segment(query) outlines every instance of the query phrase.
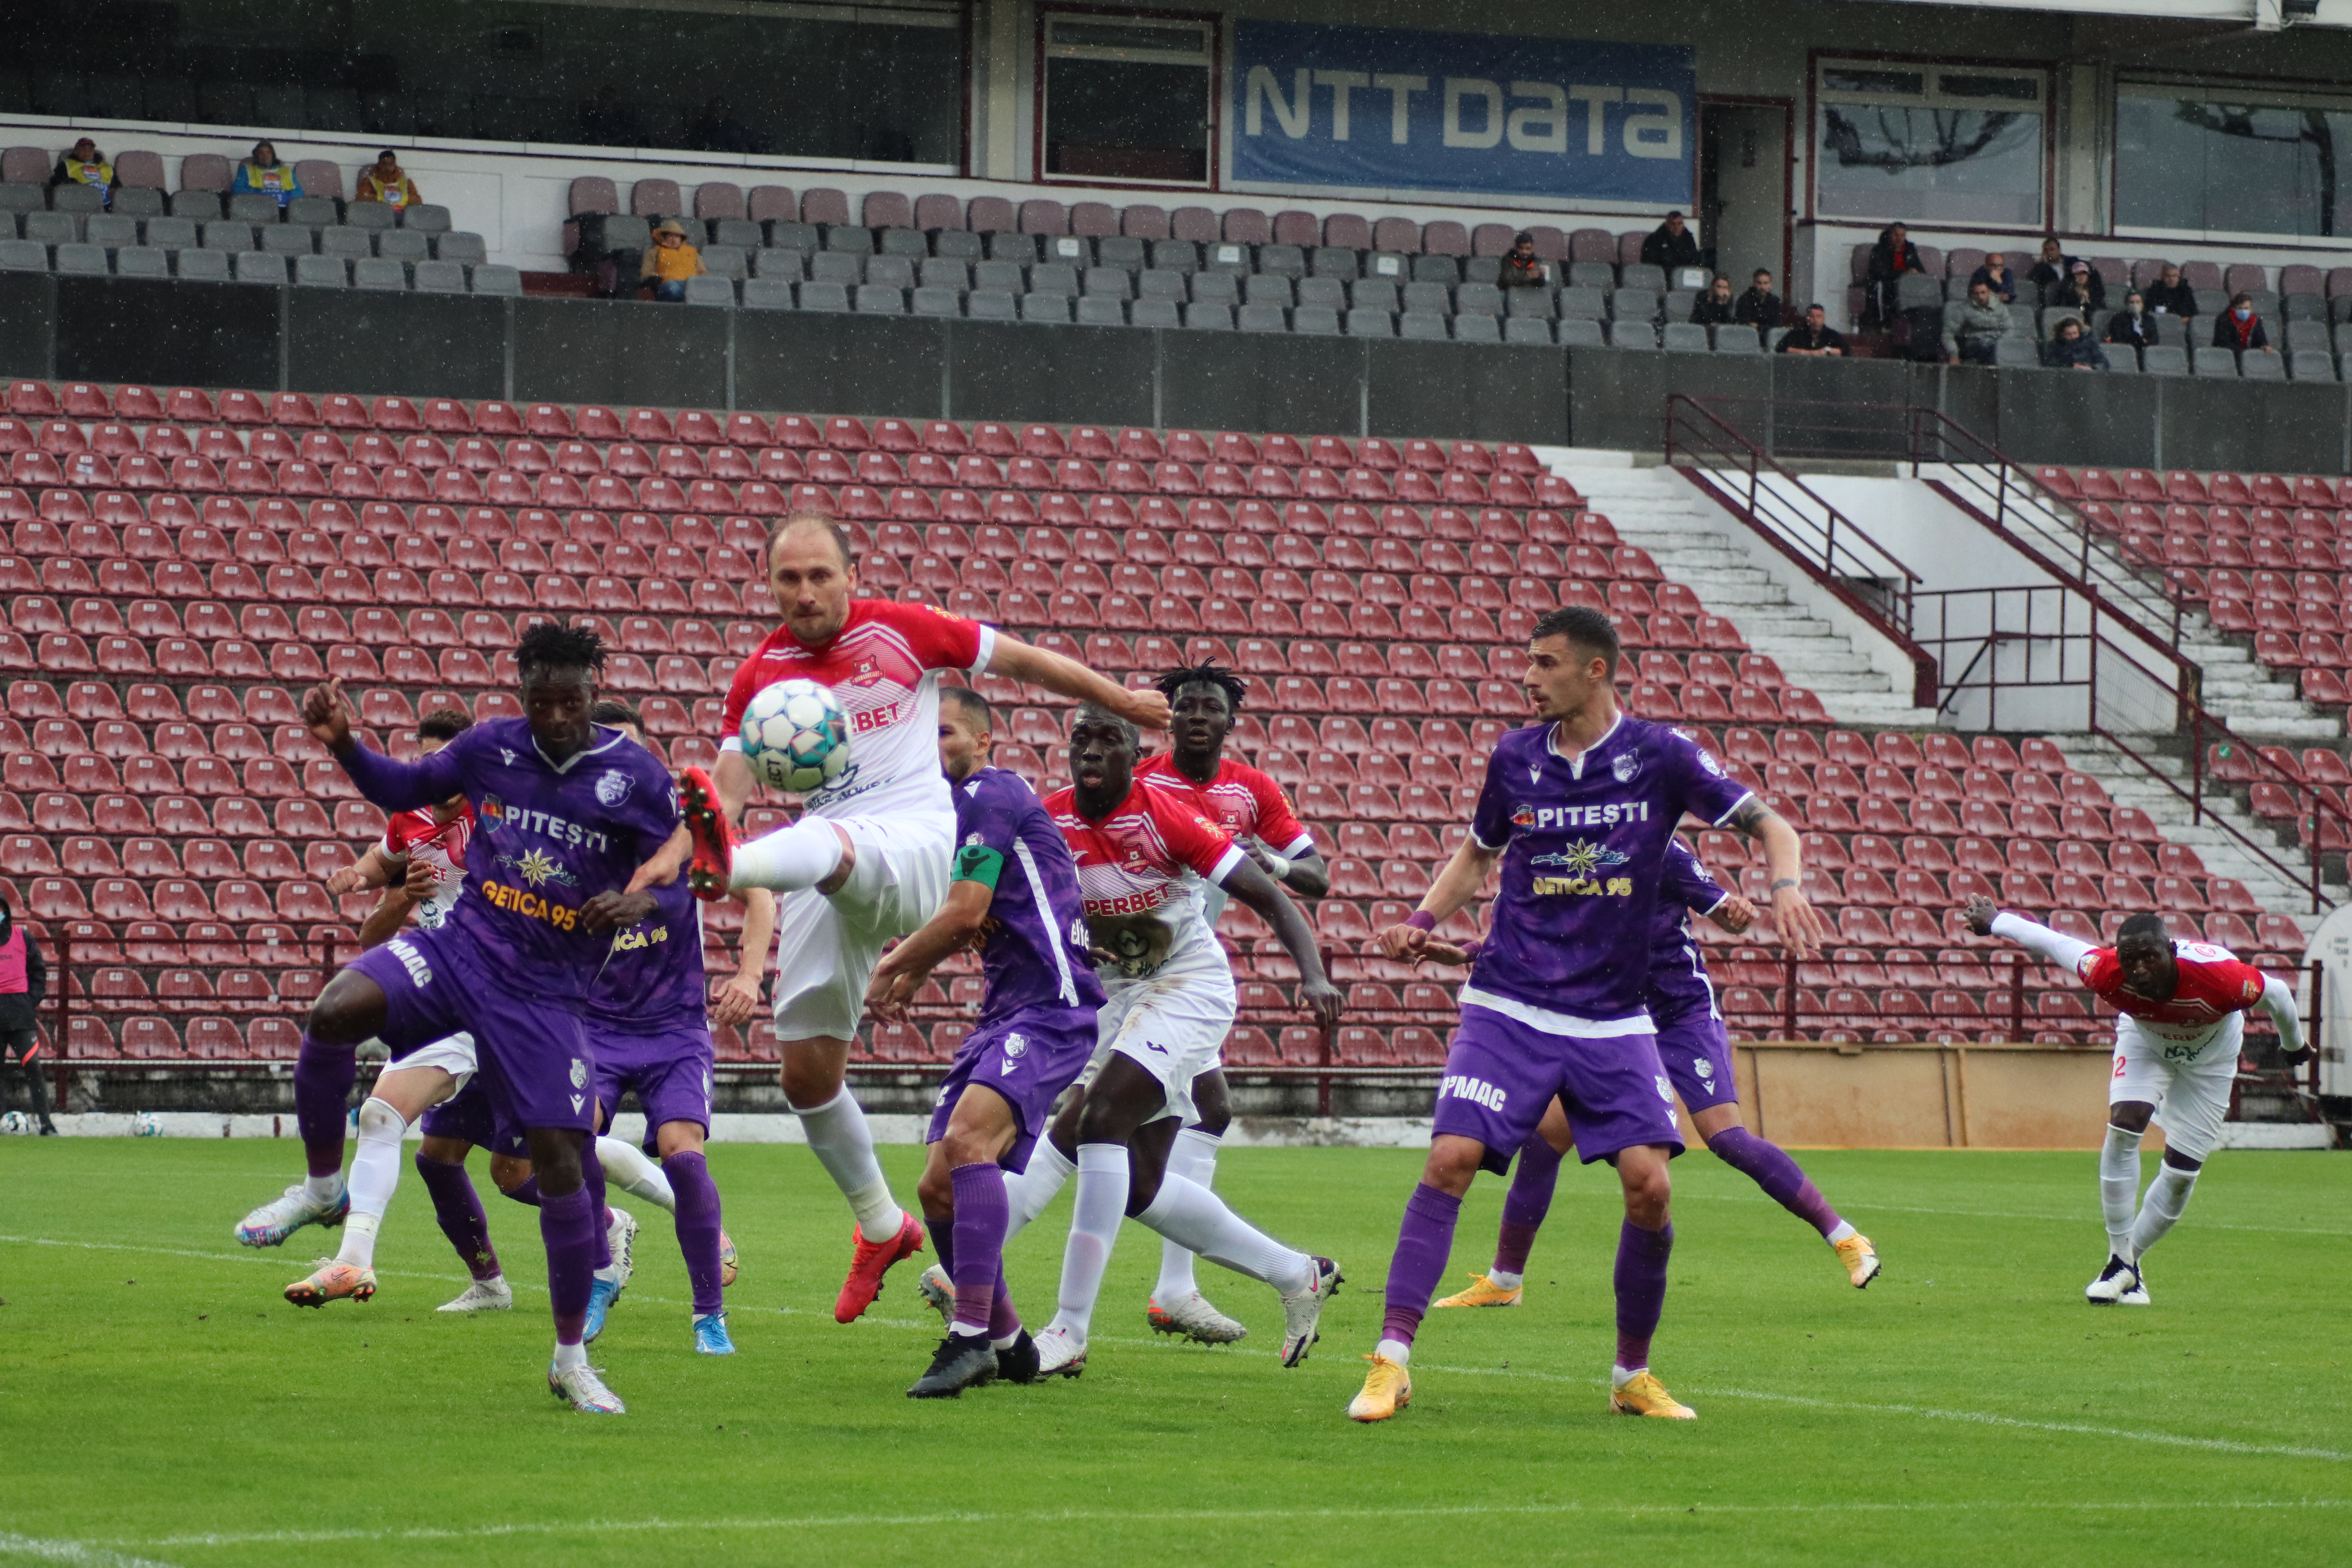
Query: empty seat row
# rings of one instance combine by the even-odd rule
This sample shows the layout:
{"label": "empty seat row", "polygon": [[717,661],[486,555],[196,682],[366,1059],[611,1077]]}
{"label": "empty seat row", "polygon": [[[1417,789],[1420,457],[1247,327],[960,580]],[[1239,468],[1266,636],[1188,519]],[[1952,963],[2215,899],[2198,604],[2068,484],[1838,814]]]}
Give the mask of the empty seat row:
{"label": "empty seat row", "polygon": [[476,293],[518,298],[523,293],[520,271],[511,267],[446,258],[408,262],[389,258],[198,249],[170,251],[146,247],[127,247],[114,250],[92,244],[62,244],[52,248],[36,241],[0,239],[0,271],[54,271],[61,275],[134,277],[213,282],[337,287],[440,293]]}
{"label": "empty seat row", "polygon": [[143,246],[168,250],[201,248],[238,252],[257,249],[278,255],[320,254],[354,258],[377,256],[410,261],[435,259],[481,261],[486,255],[481,237],[469,233],[416,229],[373,229],[341,225],[320,228],[288,226],[260,226],[243,220],[201,222],[184,217],[138,218],[116,214],[77,215],[45,213],[25,214],[16,233],[9,232],[14,217],[0,212],[0,239],[18,237],[48,245],[87,243],[110,248]]}

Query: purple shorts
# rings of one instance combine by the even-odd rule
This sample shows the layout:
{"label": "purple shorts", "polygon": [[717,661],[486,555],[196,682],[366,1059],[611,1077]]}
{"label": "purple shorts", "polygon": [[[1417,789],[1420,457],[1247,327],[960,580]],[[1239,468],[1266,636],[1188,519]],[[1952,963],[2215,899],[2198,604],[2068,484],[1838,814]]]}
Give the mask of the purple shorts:
{"label": "purple shorts", "polygon": [[937,1097],[925,1142],[939,1142],[966,1087],[979,1083],[998,1093],[1011,1105],[1020,1123],[1020,1134],[999,1163],[1012,1173],[1024,1172],[1035,1142],[1045,1131],[1057,1098],[1081,1075],[1097,1045],[1097,1016],[1095,1007],[1024,1007],[1004,1018],[983,1025],[965,1038]]}
{"label": "purple shorts", "polygon": [[1671,1085],[1691,1113],[1738,1101],[1738,1091],[1725,1026],[1708,1006],[1702,1004],[1660,1020],[1654,1043]]}
{"label": "purple shorts", "polygon": [[1432,1133],[1471,1137],[1485,1146],[1484,1168],[1500,1175],[1557,1096],[1567,1112],[1580,1158],[1586,1164],[1637,1144],[1662,1144],[1682,1152],[1670,1085],[1651,1032],[1592,1038],[1553,1035],[1475,1004],[1464,1006],[1437,1093]]}
{"label": "purple shorts", "polygon": [[478,1073],[457,1096],[426,1110],[419,1124],[426,1137],[452,1138],[486,1149],[492,1152],[526,1160],[530,1157],[527,1141],[520,1129],[499,1123]]}
{"label": "purple shorts", "polygon": [[559,1005],[519,995],[506,985],[469,939],[446,927],[433,930],[411,929],[359,955],[349,967],[375,982],[386,996],[386,1020],[379,1032],[395,1058],[460,1030],[473,1035],[481,1065],[475,1081],[486,1089],[494,1114],[502,1126],[593,1131],[593,1110],[589,1090],[593,1058],[582,1018]]}
{"label": "purple shorts", "polygon": [[714,1046],[708,1026],[696,1025],[649,1033],[629,1033],[593,1026],[594,1099],[608,1124],[625,1091],[635,1089],[646,1114],[646,1146],[653,1149],[656,1129],[667,1121],[686,1121],[699,1124],[707,1137],[709,1129]]}

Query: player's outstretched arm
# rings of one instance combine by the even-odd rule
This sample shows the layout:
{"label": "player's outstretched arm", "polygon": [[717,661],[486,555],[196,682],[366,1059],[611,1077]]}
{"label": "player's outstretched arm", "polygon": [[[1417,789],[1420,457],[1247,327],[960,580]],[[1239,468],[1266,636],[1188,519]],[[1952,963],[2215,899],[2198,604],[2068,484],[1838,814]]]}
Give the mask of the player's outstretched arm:
{"label": "player's outstretched arm", "polygon": [[1343,996],[1327,977],[1314,934],[1299,907],[1257,865],[1244,858],[1229,868],[1220,883],[1227,892],[1265,919],[1301,972],[1298,1000],[1324,1028],[1336,1025],[1344,1009]]}
{"label": "player's outstretched arm", "polygon": [[2040,956],[2077,974],[2081,959],[2095,950],[2093,945],[2000,909],[1989,899],[1974,895],[1962,910],[1964,921],[1976,934],[1998,936],[2016,942]]}
{"label": "player's outstretched arm", "polygon": [[914,995],[939,963],[970,943],[982,929],[993,900],[993,884],[974,879],[954,879],[939,910],[929,921],[887,953],[875,970],[865,997],[865,1011],[884,1023],[903,1020]]}
{"label": "player's outstretched arm", "polygon": [[667,887],[675,882],[691,856],[691,837],[688,830],[682,823],[664,846],[636,869],[624,890],[634,893],[656,887]]}
{"label": "player's outstretched arm", "polygon": [[1076,660],[1025,643],[1000,629],[995,636],[989,670],[1076,700],[1096,704],[1145,729],[1166,730],[1170,722],[1169,700],[1157,690],[1136,690],[1121,686]]}
{"label": "player's outstretched arm", "polygon": [[462,776],[457,745],[446,747],[413,763],[404,763],[359,744],[352,730],[352,710],[338,679],[310,689],[304,697],[303,720],[312,735],[328,747],[362,796],[385,812],[397,812],[436,805],[462,791]]}
{"label": "player's outstretched arm", "polygon": [[380,844],[371,847],[354,864],[337,869],[324,883],[325,889],[330,895],[338,897],[354,891],[384,887],[392,880],[391,869]]}
{"label": "player's outstretched arm", "polygon": [[759,990],[773,944],[775,905],[773,892],[764,889],[748,889],[732,891],[730,896],[742,904],[746,914],[739,938],[740,960],[738,969],[715,989],[709,1014],[713,1026],[740,1027],[751,1021],[759,1008]]}
{"label": "player's outstretched arm", "polygon": [[1252,860],[1274,880],[1306,898],[1319,899],[1328,891],[1328,865],[1318,851],[1292,858],[1286,858],[1262,846],[1253,844],[1243,847]]}
{"label": "player's outstretched arm", "polygon": [[2277,976],[2264,975],[2264,994],[2258,1004],[2270,1016],[2278,1032],[2281,1051],[2292,1060],[2300,1057],[2305,1049],[2296,999],[2293,991]]}
{"label": "player's outstretched arm", "polygon": [[1825,926],[1801,889],[1802,861],[1801,842],[1794,827],[1752,795],[1742,801],[1728,820],[1732,827],[1765,847],[1776,932],[1781,945],[1802,960],[1817,957],[1827,936]]}

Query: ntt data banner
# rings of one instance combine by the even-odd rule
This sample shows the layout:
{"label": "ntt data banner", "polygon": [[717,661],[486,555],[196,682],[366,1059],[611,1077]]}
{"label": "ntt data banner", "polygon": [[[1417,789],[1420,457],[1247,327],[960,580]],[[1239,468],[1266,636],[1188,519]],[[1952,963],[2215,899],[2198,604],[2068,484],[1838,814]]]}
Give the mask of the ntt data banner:
{"label": "ntt data banner", "polygon": [[1240,183],[1413,191],[1498,193],[1672,205],[1691,200],[1695,96],[1693,51],[1686,47],[1244,21],[1234,27],[1232,179]]}

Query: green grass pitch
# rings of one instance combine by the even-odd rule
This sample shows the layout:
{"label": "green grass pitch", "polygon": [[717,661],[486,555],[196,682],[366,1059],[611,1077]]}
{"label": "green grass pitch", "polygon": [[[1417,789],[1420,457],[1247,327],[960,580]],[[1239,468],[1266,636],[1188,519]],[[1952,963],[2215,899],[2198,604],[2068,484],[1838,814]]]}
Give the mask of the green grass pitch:
{"label": "green grass pitch", "polygon": [[[235,1220],[299,1171],[299,1146],[286,1142],[15,1139],[0,1153],[0,1563],[233,1564],[1055,1563],[2340,1563],[2352,1559],[2352,1156],[2222,1152],[2151,1266],[2152,1309],[2087,1309],[2079,1292],[2101,1259],[2093,1154],[1820,1152],[1802,1156],[1821,1188],[1878,1242],[1886,1273],[1856,1293],[1813,1235],[1704,1153],[1676,1162],[1677,1251],[1655,1365],[1696,1423],[1639,1422],[1606,1414],[1616,1186],[1605,1168],[1566,1169],[1522,1310],[1433,1314],[1418,1342],[1415,1405],[1391,1425],[1362,1428],[1343,1418],[1377,1329],[1389,1249],[1419,1157],[1410,1151],[1236,1151],[1223,1158],[1219,1187],[1269,1229],[1340,1260],[1349,1277],[1302,1368],[1275,1363],[1281,1317],[1269,1290],[1203,1264],[1203,1283],[1253,1333],[1227,1350],[1153,1342],[1141,1320],[1159,1242],[1129,1225],[1114,1260],[1084,1379],[918,1404],[902,1396],[938,1336],[902,1265],[867,1321],[836,1327],[828,1310],[848,1255],[845,1210],[804,1147],[718,1145],[711,1160],[744,1267],[730,1300],[736,1358],[691,1353],[683,1274],[666,1216],[644,1206],[637,1277],[593,1354],[631,1408],[620,1420],[572,1415],[544,1392],[549,1326],[535,1215],[490,1194],[485,1201],[520,1299],[514,1313],[456,1321],[433,1312],[463,1279],[411,1172],[386,1226],[375,1300],[300,1311],[278,1298],[331,1233],[255,1254],[231,1241]],[[1050,1314],[1068,1195],[1011,1247],[1010,1279],[1033,1323]],[[1465,1206],[1454,1277],[1487,1262],[1503,1187],[1483,1179]],[[884,1151],[899,1194],[911,1197],[918,1151]]]}

